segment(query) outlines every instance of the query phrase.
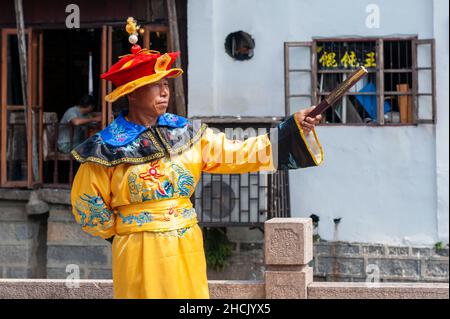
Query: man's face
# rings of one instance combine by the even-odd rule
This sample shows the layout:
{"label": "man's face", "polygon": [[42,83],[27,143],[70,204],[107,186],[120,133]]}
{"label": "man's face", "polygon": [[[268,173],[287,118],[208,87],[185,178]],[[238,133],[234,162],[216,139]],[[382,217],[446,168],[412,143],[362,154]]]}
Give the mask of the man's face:
{"label": "man's face", "polygon": [[130,94],[129,95],[129,100],[133,107],[150,112],[155,116],[159,116],[165,113],[168,107],[169,100],[170,96],[169,84],[167,79],[163,79],[155,83],[149,84],[137,89]]}

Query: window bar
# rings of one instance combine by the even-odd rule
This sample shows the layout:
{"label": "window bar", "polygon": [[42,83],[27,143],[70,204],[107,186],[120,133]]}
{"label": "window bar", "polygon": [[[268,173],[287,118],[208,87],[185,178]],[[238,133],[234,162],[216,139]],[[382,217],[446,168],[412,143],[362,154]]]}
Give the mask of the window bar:
{"label": "window bar", "polygon": [[[366,55],[364,55],[368,52],[375,52],[374,47],[374,41],[373,43],[372,41],[367,43],[368,45],[368,50],[366,47],[366,42],[363,42],[363,57],[362,64],[365,65],[365,61]],[[365,123],[365,119],[369,116],[368,115],[364,107],[361,107],[362,112],[364,121]],[[373,77],[373,73],[370,73],[369,67],[368,69],[369,72],[368,77],[368,82],[372,82]],[[376,75],[376,70],[375,73]]]}
{"label": "window bar", "polygon": [[214,212],[217,208],[219,216],[219,223],[221,220],[221,209],[217,207],[214,206],[217,200],[217,197],[214,196],[214,192],[217,191],[217,187],[215,187],[215,183],[220,176],[218,178],[217,174],[212,176],[211,191],[210,210],[211,222],[215,222],[214,217]]}
{"label": "window bar", "polygon": [[310,65],[311,71],[311,85],[312,93],[311,91],[312,96],[311,101],[313,105],[317,105],[318,104],[317,95],[317,68],[316,59],[317,45],[316,41],[312,41],[311,52],[311,67]]}
{"label": "window bar", "polygon": [[[402,79],[400,73],[396,72],[393,74],[394,80],[393,78],[392,84],[390,88],[390,91],[392,91],[396,90],[396,85],[400,83]],[[402,66],[402,64],[400,60],[401,48],[401,44],[402,43],[399,42],[395,43],[395,45],[397,47],[396,51],[397,61],[397,69],[400,69]],[[389,96],[392,98],[390,100],[392,105],[391,106],[392,110],[391,111],[391,123],[394,123],[393,114],[393,105],[394,103],[393,96]],[[400,111],[398,108],[398,112]]]}
{"label": "window bar", "polygon": [[237,175],[239,176],[239,188],[238,186],[239,192],[238,200],[239,204],[239,214],[241,214],[242,210],[242,189],[241,184],[242,180],[242,176],[241,174]]}
{"label": "window bar", "polygon": [[212,223],[213,221],[213,197],[214,199],[213,190],[213,182],[214,180],[213,175],[210,175],[210,182],[208,187],[210,188],[210,198],[208,198],[209,203],[208,207],[209,215],[209,222]]}
{"label": "window bar", "polygon": [[[240,224],[242,222],[242,218],[240,210],[239,209],[238,220]],[[232,175],[231,176],[230,182],[233,186],[233,180],[237,179],[232,177],[236,177],[238,176],[234,174]],[[239,197],[235,197],[233,198],[233,202],[236,206],[236,200],[240,200]],[[241,186],[239,185],[238,185],[239,187]],[[231,205],[230,207],[232,207]]]}
{"label": "window bar", "polygon": [[[204,172],[203,174],[203,182],[202,197],[203,207],[202,211],[204,211],[206,215],[207,210],[207,206],[209,202],[209,198],[207,198],[205,197],[206,181],[206,177],[205,179],[206,174]],[[206,216],[205,215],[203,221],[205,221]]]}
{"label": "window bar", "polygon": [[432,39],[430,44],[431,46],[431,63],[432,91],[432,123],[436,123],[436,72],[436,63],[435,59],[436,53],[435,43],[435,39]]}
{"label": "window bar", "polygon": [[284,197],[285,201],[285,209],[283,212],[283,217],[288,217],[288,214],[290,207],[289,187],[288,180],[289,174],[287,170],[283,179],[285,187]]}
{"label": "window bar", "polygon": [[[269,188],[268,191],[267,189],[268,193],[267,200],[268,200],[267,205],[268,210],[267,211],[267,215],[266,217],[268,221],[271,217],[272,213],[271,214],[272,208],[272,204],[273,200],[272,193]],[[268,185],[271,189],[272,187],[272,180],[273,174],[271,177],[269,174],[268,179]]]}
{"label": "window bar", "polygon": [[[410,41],[406,41],[406,62],[405,60],[406,65],[406,69],[410,69],[411,67],[409,59],[409,55],[411,54],[411,50],[410,46],[411,42]],[[406,73],[406,82],[408,85],[408,91],[410,91],[410,72]]]}
{"label": "window bar", "polygon": [[[361,42],[360,48],[361,50],[361,54],[362,60],[360,61],[358,61],[360,66],[364,66],[364,57],[366,45],[366,42]],[[356,99],[354,105],[356,111],[359,113],[360,108],[358,102],[357,104]],[[365,116],[366,118],[365,113],[363,107],[361,111],[363,121],[364,123]],[[358,92],[357,86],[354,87],[354,92]],[[370,79],[370,74],[368,74],[368,78]]]}
{"label": "window bar", "polygon": [[278,172],[276,175],[275,191],[276,197],[275,201],[276,205],[275,216],[278,217],[279,217],[279,213],[281,205],[280,188],[279,184],[280,176]]}
{"label": "window bar", "polygon": [[285,210],[285,199],[283,195],[284,195],[284,181],[285,171],[284,169],[281,175],[280,173],[279,180],[279,185],[280,195],[279,195],[281,200],[280,201],[280,209],[278,213],[280,218],[281,217],[282,217]]}
{"label": "window bar", "polygon": [[278,217],[278,213],[280,205],[279,200],[280,200],[279,193],[279,174],[277,173],[275,174],[274,187],[274,196],[275,194],[274,203],[274,216],[272,217]]}
{"label": "window bar", "polygon": [[[404,44],[404,41],[399,41],[398,44],[398,49],[397,53],[398,57],[398,69],[400,69],[404,68],[404,65],[402,63],[401,57],[402,55],[402,48],[403,48],[402,44]],[[400,84],[403,83],[403,78],[400,73],[396,73],[397,77],[397,81],[396,84]],[[399,116],[397,124],[401,122],[400,117],[400,107],[398,111],[399,112]],[[396,85],[392,85],[392,91],[396,90]],[[392,99],[390,100],[392,101]],[[392,104],[394,103],[390,103]],[[391,106],[392,109],[392,105]],[[403,94],[402,95],[403,97]],[[398,102],[398,99],[397,100]]]}
{"label": "window bar", "polygon": [[286,178],[284,178],[286,171],[284,171],[284,172],[280,177],[280,187],[281,185],[280,192],[280,196],[282,204],[282,208],[279,213],[279,216],[282,217],[284,212],[286,209],[286,200],[284,196],[285,192],[285,188],[284,179]]}
{"label": "window bar", "polygon": [[277,207],[277,198],[278,200],[277,193],[277,179],[278,171],[273,174],[271,182],[271,196],[272,202],[268,203],[271,205],[271,214],[270,218],[274,218],[277,217],[276,211]]}
{"label": "window bar", "polygon": [[[341,104],[342,102],[342,122],[343,124],[347,124],[347,94],[344,94],[343,98]],[[343,79],[342,82],[344,82],[347,78],[347,74],[343,73],[342,75]]]}
{"label": "window bar", "polygon": [[412,65],[410,63],[411,47],[411,41],[407,41],[406,44],[406,52],[407,50],[406,59],[406,69],[411,69]]}
{"label": "window bar", "polygon": [[6,180],[14,179],[13,178],[14,174],[12,158],[14,157],[10,157],[13,152],[13,139],[15,135],[15,133],[16,123],[9,123],[12,122],[11,117],[10,119],[11,113],[7,113],[7,141],[8,145],[6,149],[6,154],[10,156],[5,156],[6,160],[7,172]]}
{"label": "window bar", "polygon": [[206,214],[207,202],[208,199],[205,197],[204,190],[206,189],[205,180],[205,173],[203,173],[203,182],[202,180],[203,185],[201,197],[202,203],[202,214],[203,222],[205,222],[206,215],[204,218],[203,215],[204,214],[203,211]]}
{"label": "window bar", "polygon": [[202,185],[200,198],[201,206],[201,219],[203,223],[204,221],[204,214],[205,204],[204,197],[205,199],[204,192],[205,188],[204,177],[205,173],[202,172],[201,175],[201,185]]}
{"label": "window bar", "polygon": [[[230,210],[230,216],[232,212],[232,193],[233,195],[232,188],[232,175],[227,175],[227,179],[229,187],[230,187],[231,191],[228,197],[228,206]],[[238,216],[240,215],[238,212]]]}
{"label": "window bar", "polygon": [[[215,197],[216,204],[217,202],[220,209],[220,215],[219,220],[221,224],[223,221],[224,212],[223,209],[223,186],[222,188],[224,181],[223,183],[224,175],[222,174],[219,175],[220,183],[219,181],[220,189],[219,198]],[[214,200],[213,203],[214,205]]]}
{"label": "window bar", "polygon": [[[229,221],[231,224],[232,220],[232,215],[233,211],[231,209],[231,199],[232,191],[231,191],[229,194],[229,203],[230,205],[227,207],[230,209],[229,214]],[[226,179],[230,188],[232,190],[232,188],[231,178],[230,175],[226,175],[227,178]],[[223,193],[222,188],[223,190],[223,185],[228,184],[226,183],[224,183],[222,179],[221,188],[221,199],[219,200],[223,201]],[[225,175],[221,175],[223,179],[224,176]],[[240,215],[240,212],[238,212],[238,215]],[[223,206],[222,204],[221,206]]]}
{"label": "window bar", "polygon": [[[398,69],[402,69],[404,67],[402,61],[401,62],[402,47],[403,41],[399,41],[397,44],[398,48],[397,51],[398,65]],[[402,83],[403,79],[403,78],[400,73],[396,73],[396,79],[397,81],[393,83],[392,87],[392,91],[396,90],[396,84],[398,84]],[[400,123],[400,119],[399,117],[398,123]],[[400,108],[398,111],[400,115]],[[390,100],[393,101],[393,99]],[[392,102],[391,104],[393,104]]]}
{"label": "window bar", "polygon": [[412,97],[413,111],[413,119],[414,123],[418,123],[418,98],[417,94],[418,90],[418,86],[417,61],[417,42],[416,38],[413,43],[412,50],[412,70],[413,68],[412,78],[413,98]]}
{"label": "window bar", "polygon": [[257,178],[257,198],[256,196],[257,206],[256,213],[257,223],[261,222],[260,221],[260,217],[259,219],[260,213],[260,183],[261,173],[258,173]]}
{"label": "window bar", "polygon": [[[344,94],[342,101],[341,99],[342,107],[342,114],[341,112],[342,123],[345,124],[347,123],[347,110],[346,95]],[[349,53],[347,52],[351,51],[351,43],[347,42],[345,42],[340,46],[339,47],[339,57],[341,57],[341,47],[345,47],[345,51],[343,52]],[[344,73],[341,73],[342,77],[342,82],[344,82],[347,78],[346,73],[342,72]],[[283,185],[284,183],[284,178],[283,180]]]}
{"label": "window bar", "polygon": [[[72,185],[73,177],[73,157],[72,157],[69,152],[70,159],[69,157],[69,170],[70,168],[69,176],[69,185]],[[74,134],[74,126],[71,124],[69,124],[70,134],[70,148],[71,150],[73,146]]]}
{"label": "window bar", "polygon": [[290,94],[290,90],[289,85],[290,87],[290,82],[289,75],[290,77],[289,68],[289,47],[288,43],[284,43],[284,56],[285,86],[285,116],[289,116],[290,114],[290,100],[289,96]]}
{"label": "window bar", "polygon": [[269,208],[270,206],[269,212],[269,216],[266,217],[268,218],[274,218],[276,215],[275,209],[277,204],[276,203],[276,195],[275,191],[276,187],[276,182],[277,174],[276,172],[271,176],[270,180],[270,184],[269,195],[270,193],[269,200]]}
{"label": "window bar", "polygon": [[247,206],[248,222],[250,223],[251,221],[250,217],[251,211],[251,173],[248,173],[247,176],[248,183],[247,184],[248,188],[247,189],[247,193],[248,197]]}
{"label": "window bar", "polygon": [[58,122],[51,124],[55,126],[54,133],[55,131],[54,148],[54,162],[53,181],[56,185],[59,182],[58,177],[58,144],[57,144],[59,133],[59,127]]}
{"label": "window bar", "polygon": [[[324,82],[325,82],[324,78],[328,78],[328,76],[326,74],[322,74],[321,77],[321,85],[319,94],[321,94],[324,92]],[[326,113],[330,114],[331,112],[331,122],[334,123],[335,123],[335,108],[329,108]],[[337,77],[336,76],[335,74],[330,74],[329,78],[333,79]],[[323,96],[321,95],[320,101],[321,100],[323,100]],[[328,90],[328,89],[329,88],[325,89]]]}
{"label": "window bar", "polygon": [[[393,41],[389,41],[390,47],[390,53],[389,51],[390,57],[390,69],[398,69],[399,67],[399,63],[397,60],[397,64],[394,64],[393,55]],[[390,91],[393,91],[394,83],[394,72],[390,73]],[[393,121],[393,108],[391,104],[390,118],[390,122],[392,125]],[[384,103],[383,105],[383,113],[384,111]]]}
{"label": "window bar", "polygon": [[290,197],[289,180],[289,174],[286,174],[285,179],[287,187],[286,198],[287,203],[287,207],[284,218],[285,217],[291,217],[290,208]]}
{"label": "window bar", "polygon": [[[375,94],[372,92],[348,92],[347,95],[353,96],[357,95],[366,96],[372,96]],[[323,92],[318,94],[321,96],[325,96],[330,94],[332,92],[326,91]],[[385,93],[392,92],[390,91],[386,91]]]}
{"label": "window bar", "polygon": [[282,195],[282,174],[279,174],[277,180],[277,186],[278,204],[277,217],[281,217],[281,213],[283,209],[284,205],[283,200],[284,202],[284,200],[281,195]]}
{"label": "window bar", "polygon": [[284,208],[284,199],[282,195],[283,193],[282,177],[283,177],[281,173],[278,177],[278,184],[277,182],[278,188],[278,199],[279,197],[278,205],[278,209],[277,213],[278,217],[280,217],[282,216],[282,212]]}
{"label": "window bar", "polygon": [[377,50],[378,56],[379,72],[377,76],[377,94],[378,98],[377,102],[378,125],[384,125],[384,44],[383,39],[378,39],[378,46]]}
{"label": "window bar", "polygon": [[[282,199],[282,208],[280,212],[280,215],[281,217],[286,209],[286,199],[284,195],[285,193],[285,179],[283,175],[280,181],[281,183],[281,193],[280,195]],[[285,176],[286,172],[286,170],[284,173]]]}
{"label": "window bar", "polygon": [[[362,42],[361,45],[362,60],[360,61],[360,65],[364,65],[364,61],[366,49],[366,42]],[[369,45],[370,47],[370,44]]]}
{"label": "window bar", "polygon": [[[357,52],[358,52],[357,50],[362,48],[362,44],[360,43],[358,43],[354,42],[353,44],[354,48],[354,51],[356,59],[356,66],[351,69],[354,70],[358,67],[357,64],[358,66]],[[362,43],[364,43],[363,41]]]}
{"label": "window bar", "polygon": [[285,217],[286,213],[286,212],[288,209],[289,204],[288,200],[286,196],[287,192],[287,187],[286,176],[288,175],[288,171],[285,171],[284,174],[282,181],[283,181],[283,192],[284,208],[282,212],[282,217]]}
{"label": "window bar", "polygon": [[397,69],[393,68],[395,69],[386,69],[385,68],[384,73],[396,73],[400,74],[404,73],[408,73],[412,72],[412,69]]}

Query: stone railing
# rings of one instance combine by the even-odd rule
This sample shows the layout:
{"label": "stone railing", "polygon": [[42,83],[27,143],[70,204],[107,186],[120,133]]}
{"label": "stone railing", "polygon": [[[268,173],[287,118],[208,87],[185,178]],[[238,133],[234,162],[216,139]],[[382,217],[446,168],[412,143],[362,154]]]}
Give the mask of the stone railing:
{"label": "stone railing", "polygon": [[[246,299],[300,299],[339,298],[369,298],[374,299],[389,298],[444,298],[449,299],[449,283],[358,283],[336,282],[313,282],[313,270],[310,264],[313,258],[312,223],[311,219],[293,218],[286,219],[276,218],[265,222],[265,260],[266,268],[264,281],[209,281],[209,285],[211,298],[231,299],[235,298]],[[104,299],[113,297],[111,280],[84,280],[74,281],[46,279],[0,279],[0,298],[95,298]]]}

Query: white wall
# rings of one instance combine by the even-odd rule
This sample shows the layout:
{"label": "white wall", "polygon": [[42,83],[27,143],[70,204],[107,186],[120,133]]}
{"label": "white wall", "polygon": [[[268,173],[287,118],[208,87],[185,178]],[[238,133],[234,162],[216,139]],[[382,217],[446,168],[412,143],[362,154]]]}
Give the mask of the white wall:
{"label": "white wall", "polygon": [[[421,38],[431,38],[441,24],[432,23],[437,15],[448,24],[448,12],[445,17],[433,12],[433,2],[428,0],[342,0],[338,2],[330,0],[188,0],[189,93],[189,116],[237,115],[246,116],[284,116],[284,76],[283,43],[287,41],[310,41],[312,37],[353,35],[358,36],[417,35]],[[387,128],[352,127],[319,127],[317,131],[324,147],[326,163],[319,168],[291,172],[291,197],[294,216],[308,216],[313,212],[321,217],[320,234],[324,239],[335,239],[333,218],[342,217],[337,239],[353,241],[393,243],[409,243],[430,245],[443,238],[448,241],[448,229],[441,225],[448,216],[448,200],[441,195],[449,189],[443,185],[448,178],[448,160],[438,151],[439,160],[436,164],[436,146],[448,141],[448,123],[444,122],[438,129],[439,136],[436,140],[434,126],[424,125],[417,127]],[[255,57],[248,61],[235,61],[227,55],[224,49],[224,42],[227,34],[240,30],[250,33],[256,41]],[[380,29],[368,29],[365,24],[367,4],[379,4],[381,14]],[[440,116],[448,115],[448,97],[439,95]],[[438,93],[447,88],[438,81]],[[438,77],[448,76],[448,69],[441,72]],[[436,165],[441,168],[437,182]],[[441,7],[446,0],[436,0]],[[330,192],[318,191],[323,187]],[[444,55],[448,55],[448,43]],[[371,194],[363,191],[368,188]]]}
{"label": "white wall", "polygon": [[438,106],[437,110],[436,139],[437,177],[437,218],[439,239],[448,243],[449,239],[449,77],[449,0],[434,0],[434,36],[436,40],[436,53],[437,75],[436,75],[438,87],[437,94],[437,102]]}
{"label": "white wall", "polygon": [[[398,34],[418,34],[422,38],[430,38],[433,33],[432,18],[433,14],[430,0],[344,0],[338,1],[324,0],[188,0],[189,97],[189,111],[191,115],[202,116],[210,116],[212,111],[215,115],[268,116],[284,115],[284,76],[283,43],[287,41],[307,41],[316,36],[326,36],[347,35],[368,36]],[[228,34],[241,30],[246,31],[252,35],[256,42],[255,57],[248,61],[236,61],[227,55],[224,48],[225,39]],[[381,15],[381,29],[367,29],[365,25],[367,4],[380,3]]]}
{"label": "white wall", "polygon": [[[331,127],[322,127],[317,131],[324,148],[325,163],[319,168],[311,168],[294,171],[290,174],[291,188],[291,207],[297,216],[307,217],[314,213],[320,217],[319,234],[326,240],[338,240],[372,242],[395,244],[412,244],[416,245],[431,244],[437,242],[436,221],[436,209],[435,164],[431,159],[436,150],[434,144],[435,136],[433,126],[427,125],[413,128],[380,128],[350,127],[339,129]],[[342,218],[336,234],[333,218]]]}

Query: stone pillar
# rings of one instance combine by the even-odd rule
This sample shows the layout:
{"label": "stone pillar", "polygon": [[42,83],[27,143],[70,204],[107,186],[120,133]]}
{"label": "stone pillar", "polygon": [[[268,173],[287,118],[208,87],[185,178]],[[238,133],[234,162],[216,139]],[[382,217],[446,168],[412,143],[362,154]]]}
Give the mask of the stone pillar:
{"label": "stone pillar", "polygon": [[312,267],[308,266],[313,257],[313,231],[312,220],[308,218],[275,218],[265,222],[264,230],[265,242],[265,263],[266,267],[265,276],[265,290],[267,299],[307,299],[307,287],[313,280],[313,271]]}

